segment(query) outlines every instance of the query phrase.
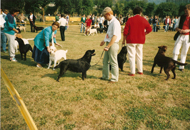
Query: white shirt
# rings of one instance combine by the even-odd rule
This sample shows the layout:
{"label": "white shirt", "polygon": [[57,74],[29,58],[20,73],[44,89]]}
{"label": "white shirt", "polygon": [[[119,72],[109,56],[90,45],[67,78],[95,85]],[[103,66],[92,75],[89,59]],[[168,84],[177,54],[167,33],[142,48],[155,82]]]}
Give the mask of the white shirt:
{"label": "white shirt", "polygon": [[180,16],[177,20],[175,25],[174,28],[175,29],[179,27],[180,20]]}
{"label": "white shirt", "polygon": [[67,22],[65,18],[61,17],[63,18],[59,19],[58,24],[59,22],[60,26],[66,26]]}
{"label": "white shirt", "polygon": [[168,17],[167,22],[169,25],[169,19]]}
{"label": "white shirt", "polygon": [[33,20],[33,15],[34,14],[30,15],[30,18],[32,22]]}
{"label": "white shirt", "polygon": [[0,14],[0,27],[4,28],[4,24],[6,21],[4,19],[2,14]]}
{"label": "white shirt", "polygon": [[100,17],[100,22],[98,23],[103,23],[104,19],[104,17]]}
{"label": "white shirt", "polygon": [[106,42],[110,42],[113,36],[113,35],[117,36],[117,38],[115,42],[119,42],[119,41],[121,38],[121,26],[118,20],[114,17],[110,20],[110,21],[107,33],[104,40]]}

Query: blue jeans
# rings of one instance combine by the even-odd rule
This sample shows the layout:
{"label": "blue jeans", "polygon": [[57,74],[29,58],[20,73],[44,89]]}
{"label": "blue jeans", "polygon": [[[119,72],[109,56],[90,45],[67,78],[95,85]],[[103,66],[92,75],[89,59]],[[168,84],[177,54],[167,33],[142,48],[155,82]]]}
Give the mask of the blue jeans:
{"label": "blue jeans", "polygon": [[166,24],[165,27],[165,31],[167,32],[169,28],[169,24]]}
{"label": "blue jeans", "polygon": [[104,28],[103,27],[102,23],[99,23],[100,28]]}
{"label": "blue jeans", "polygon": [[173,23],[173,26],[172,31],[175,31],[174,26],[175,28],[175,23]]}
{"label": "blue jeans", "polygon": [[3,51],[6,51],[6,46],[7,38],[5,34],[3,34],[5,33],[1,31],[1,44]]}
{"label": "blue jeans", "polygon": [[157,23],[153,24],[153,32],[156,32],[156,24]]}
{"label": "blue jeans", "polygon": [[84,24],[81,24],[81,27],[80,32],[82,33],[83,32],[84,33],[85,32],[85,28]]}

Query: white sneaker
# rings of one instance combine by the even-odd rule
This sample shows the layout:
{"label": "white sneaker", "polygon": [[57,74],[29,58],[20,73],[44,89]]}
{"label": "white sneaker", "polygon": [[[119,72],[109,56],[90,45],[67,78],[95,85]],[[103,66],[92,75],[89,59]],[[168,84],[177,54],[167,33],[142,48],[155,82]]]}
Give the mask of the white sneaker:
{"label": "white sneaker", "polygon": [[11,61],[17,62],[16,58],[10,58],[10,62]]}

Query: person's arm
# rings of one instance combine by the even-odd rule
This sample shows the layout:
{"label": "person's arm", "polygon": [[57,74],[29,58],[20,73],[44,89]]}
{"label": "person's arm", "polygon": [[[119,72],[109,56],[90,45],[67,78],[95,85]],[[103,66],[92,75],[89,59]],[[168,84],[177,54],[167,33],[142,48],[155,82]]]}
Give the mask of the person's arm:
{"label": "person's arm", "polygon": [[115,41],[116,41],[117,37],[118,36],[114,35],[113,36],[111,40],[108,45],[103,49],[106,51],[108,51],[111,46],[112,46]]}

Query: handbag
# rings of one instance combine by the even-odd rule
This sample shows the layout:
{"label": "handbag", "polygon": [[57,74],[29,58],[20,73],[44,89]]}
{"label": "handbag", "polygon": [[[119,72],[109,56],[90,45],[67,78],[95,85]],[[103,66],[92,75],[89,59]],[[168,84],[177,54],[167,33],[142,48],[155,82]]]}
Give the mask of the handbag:
{"label": "handbag", "polygon": [[178,30],[177,32],[174,36],[174,40],[178,40],[177,39],[180,34],[180,32]]}

